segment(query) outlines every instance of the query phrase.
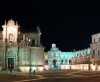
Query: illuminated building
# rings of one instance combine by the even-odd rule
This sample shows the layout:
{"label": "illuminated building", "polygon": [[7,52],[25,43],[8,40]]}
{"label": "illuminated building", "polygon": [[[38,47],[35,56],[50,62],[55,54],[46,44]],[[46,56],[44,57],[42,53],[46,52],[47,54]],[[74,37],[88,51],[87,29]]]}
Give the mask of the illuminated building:
{"label": "illuminated building", "polygon": [[61,61],[60,63],[61,57],[60,59],[61,55],[61,51],[56,47],[56,44],[52,44],[52,48],[51,49],[48,53],[48,64],[50,69],[60,69],[60,65]]}
{"label": "illuminated building", "polygon": [[51,48],[49,52],[48,50],[48,62],[49,68],[53,70],[54,69],[64,69],[64,66],[71,65],[69,64],[73,65],[84,64],[89,64],[87,63],[91,60],[89,60],[89,56],[91,55],[91,49],[90,48],[82,50],[69,52],[64,52],[59,50],[56,46],[56,44],[52,44],[52,48]]}
{"label": "illuminated building", "polygon": [[[87,70],[89,67],[87,66],[91,64],[91,68],[94,70],[98,67],[93,64],[100,64],[100,33],[92,35],[92,42],[90,46],[90,48],[85,49],[76,51],[68,52],[64,52],[60,50],[56,46],[56,44],[52,44],[50,51],[46,52],[44,52],[44,48],[42,47],[40,43],[41,33],[39,29],[39,27],[37,27],[37,32],[33,32],[25,33],[20,30],[20,27],[17,22],[11,19],[12,20],[8,20],[3,26],[2,24],[3,31],[0,32],[0,69],[3,70],[8,70],[11,64],[13,66],[13,70],[17,71],[18,70],[24,72],[31,72],[35,70],[38,71],[43,71],[45,69],[47,70],[52,69],[50,70],[70,69],[70,65],[72,69],[83,69]],[[100,67],[98,68],[99,70],[100,68]]]}
{"label": "illuminated building", "polygon": [[41,46],[40,41],[41,33],[39,29],[39,27],[37,27],[37,32],[27,33],[22,32],[20,31],[20,27],[17,22],[11,19],[4,23],[6,24],[2,25],[3,31],[0,32],[0,66],[2,69],[3,70],[8,70],[10,67],[11,65],[13,68],[13,70],[19,70],[24,72],[28,71],[27,72],[31,69],[31,71],[36,70],[36,71],[43,70],[44,60],[44,48]]}
{"label": "illuminated building", "polygon": [[[85,70],[100,71],[100,33],[96,33],[98,34],[93,34],[92,37],[92,43],[90,44],[90,48],[85,49],[76,51],[68,52],[64,52],[60,50],[56,47],[56,44],[53,44],[52,47],[48,53],[48,65],[50,68],[51,69],[55,69],[55,65],[56,67],[56,69],[70,69],[70,65],[71,67],[71,69]],[[54,60],[56,60],[55,64],[54,61]]]}
{"label": "illuminated building", "polygon": [[90,37],[92,37],[92,44],[91,42],[90,46],[92,50],[92,62],[95,64],[100,65],[100,33],[96,33],[98,34],[94,34]]}

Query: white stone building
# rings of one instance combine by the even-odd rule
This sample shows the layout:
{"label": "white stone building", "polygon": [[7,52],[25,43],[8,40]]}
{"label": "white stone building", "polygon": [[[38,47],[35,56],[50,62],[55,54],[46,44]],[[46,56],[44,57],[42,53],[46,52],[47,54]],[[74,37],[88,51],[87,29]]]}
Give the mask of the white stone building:
{"label": "white stone building", "polygon": [[52,44],[52,47],[48,53],[48,61],[49,69],[53,69],[51,70],[56,69],[60,69],[61,61],[61,52],[56,46],[56,44]]}
{"label": "white stone building", "polygon": [[100,64],[100,33],[96,33],[98,34],[94,34],[90,37],[92,37],[92,44],[91,42],[90,46],[92,50],[92,54],[94,58],[94,60],[93,60],[96,64]]}
{"label": "white stone building", "polygon": [[52,46],[50,50],[49,52],[48,50],[48,57],[47,57],[49,69],[53,69],[51,70],[56,69],[67,69],[65,68],[69,66],[67,65],[76,65],[85,64],[83,65],[88,64],[89,64],[89,60],[90,62],[89,58],[91,55],[91,49],[89,48],[77,51],[73,51],[69,52],[65,51],[67,52],[60,51],[56,46],[56,44],[52,44]]}
{"label": "white stone building", "polygon": [[29,70],[32,71],[34,70],[39,71],[43,70],[44,60],[44,48],[41,46],[40,41],[41,33],[38,27],[37,32],[29,33],[25,33],[20,31],[20,27],[17,22],[11,19],[12,20],[8,20],[3,26],[2,24],[3,31],[0,32],[0,64],[1,70],[9,70],[10,66],[12,66],[13,70],[19,70],[23,72],[29,72]]}

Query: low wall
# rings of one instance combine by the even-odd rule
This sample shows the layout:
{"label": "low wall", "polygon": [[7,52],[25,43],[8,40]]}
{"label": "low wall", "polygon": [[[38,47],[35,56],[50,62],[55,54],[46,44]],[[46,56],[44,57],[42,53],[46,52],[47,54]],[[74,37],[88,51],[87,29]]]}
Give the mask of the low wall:
{"label": "low wall", "polygon": [[[21,72],[28,73],[30,69],[30,66],[20,66],[19,68]],[[40,72],[44,70],[43,66],[34,67],[32,65],[31,69],[31,72],[35,71],[33,70]]]}
{"label": "low wall", "polygon": [[[62,69],[67,69],[80,70],[86,71],[89,70],[89,64],[79,64],[75,65],[61,65],[61,69],[64,70]],[[91,71],[100,71],[100,65],[96,65],[90,64],[90,67]]]}

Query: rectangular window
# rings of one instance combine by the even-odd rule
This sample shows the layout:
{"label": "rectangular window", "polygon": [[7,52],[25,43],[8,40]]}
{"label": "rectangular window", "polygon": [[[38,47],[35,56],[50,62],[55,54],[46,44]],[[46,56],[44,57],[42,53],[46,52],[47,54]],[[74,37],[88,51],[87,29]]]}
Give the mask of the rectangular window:
{"label": "rectangular window", "polygon": [[98,57],[100,53],[98,49]]}

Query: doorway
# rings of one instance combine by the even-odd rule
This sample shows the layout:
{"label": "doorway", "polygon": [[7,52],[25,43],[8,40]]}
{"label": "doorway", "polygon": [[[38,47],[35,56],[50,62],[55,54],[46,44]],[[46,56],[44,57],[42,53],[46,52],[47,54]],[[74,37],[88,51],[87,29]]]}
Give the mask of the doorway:
{"label": "doorway", "polygon": [[57,68],[57,60],[55,58],[53,61],[53,67],[56,68]]}
{"label": "doorway", "polygon": [[8,69],[14,69],[14,58],[8,58]]}

